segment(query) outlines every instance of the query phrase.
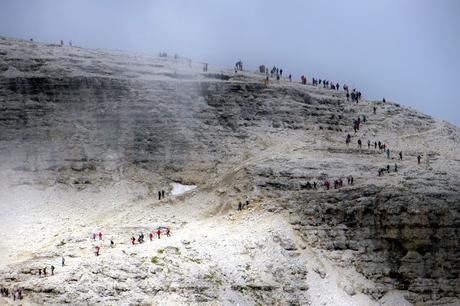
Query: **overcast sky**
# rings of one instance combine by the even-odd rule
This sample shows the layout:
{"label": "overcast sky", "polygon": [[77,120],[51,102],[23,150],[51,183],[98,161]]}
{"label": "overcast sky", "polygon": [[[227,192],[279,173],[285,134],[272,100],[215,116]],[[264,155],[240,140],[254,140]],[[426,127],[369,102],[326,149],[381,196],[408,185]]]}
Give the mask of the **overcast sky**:
{"label": "overcast sky", "polygon": [[297,79],[303,73],[310,79],[315,76],[353,85],[362,90],[366,97],[391,100],[417,109],[460,126],[460,0],[282,0],[211,0],[195,1],[153,0],[149,1],[83,0],[0,0],[0,35],[57,43],[61,38],[83,47],[117,49],[156,54],[160,51],[176,53],[223,67],[232,67],[237,59],[241,59],[247,68],[254,69],[260,64],[277,65]]}

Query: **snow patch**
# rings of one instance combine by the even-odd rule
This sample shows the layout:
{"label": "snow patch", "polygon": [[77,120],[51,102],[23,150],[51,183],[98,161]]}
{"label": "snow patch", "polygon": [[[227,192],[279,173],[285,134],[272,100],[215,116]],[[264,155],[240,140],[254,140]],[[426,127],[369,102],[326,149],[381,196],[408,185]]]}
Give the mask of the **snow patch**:
{"label": "snow patch", "polygon": [[178,183],[171,183],[172,189],[171,193],[173,196],[177,196],[193,190],[197,188],[197,186],[195,185],[185,185]]}

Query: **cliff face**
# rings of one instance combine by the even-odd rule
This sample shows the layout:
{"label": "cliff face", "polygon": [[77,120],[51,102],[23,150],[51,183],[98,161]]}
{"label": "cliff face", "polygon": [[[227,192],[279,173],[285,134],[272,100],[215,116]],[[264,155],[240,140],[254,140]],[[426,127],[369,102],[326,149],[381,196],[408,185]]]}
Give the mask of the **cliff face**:
{"label": "cliff face", "polygon": [[[247,72],[235,73],[211,68],[210,72],[202,73],[200,64],[166,58],[29,43],[0,37],[0,159],[5,173],[9,173],[7,188],[28,184],[51,190],[62,187],[82,190],[104,188],[122,180],[147,187],[147,196],[171,180],[198,185],[203,191],[214,192],[217,199],[232,204],[244,192],[259,199],[263,212],[288,213],[289,224],[307,244],[339,267],[352,268],[377,284],[373,290],[361,288],[363,293],[379,299],[390,289],[406,290],[409,301],[443,303],[460,296],[460,180],[460,132],[456,127],[392,103],[363,101],[358,104],[346,101],[344,93],[285,81],[264,86],[260,75]],[[308,183],[345,179],[351,174],[355,184],[330,190],[308,188]],[[304,287],[288,298],[261,301],[296,301],[302,304]],[[391,150],[390,158],[373,146],[375,140],[386,143]],[[357,134],[352,131],[352,121],[363,114],[366,118]],[[377,171],[388,164],[391,170],[379,178]],[[345,138],[350,132],[353,142],[346,147]],[[418,154],[423,155],[422,164],[416,164]],[[396,158],[399,151],[403,152],[403,161]],[[362,139],[363,147],[358,149],[357,139]],[[236,286],[237,290],[253,290]],[[1,203],[6,208],[12,203]]]}

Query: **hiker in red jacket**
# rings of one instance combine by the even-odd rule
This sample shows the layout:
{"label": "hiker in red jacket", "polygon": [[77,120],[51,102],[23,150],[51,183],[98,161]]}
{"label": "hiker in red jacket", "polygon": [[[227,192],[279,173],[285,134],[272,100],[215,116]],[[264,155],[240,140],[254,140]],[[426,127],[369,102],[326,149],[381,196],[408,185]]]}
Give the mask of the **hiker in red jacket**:
{"label": "hiker in red jacket", "polygon": [[102,232],[99,232],[98,237],[99,235],[99,240],[102,240]]}
{"label": "hiker in red jacket", "polygon": [[161,231],[162,230],[158,229],[157,232],[158,239],[160,239]]}
{"label": "hiker in red jacket", "polygon": [[98,245],[95,247],[96,251],[96,256],[99,256],[100,250],[100,246]]}
{"label": "hiker in red jacket", "polygon": [[153,233],[149,233],[149,238],[151,242],[153,239]]}

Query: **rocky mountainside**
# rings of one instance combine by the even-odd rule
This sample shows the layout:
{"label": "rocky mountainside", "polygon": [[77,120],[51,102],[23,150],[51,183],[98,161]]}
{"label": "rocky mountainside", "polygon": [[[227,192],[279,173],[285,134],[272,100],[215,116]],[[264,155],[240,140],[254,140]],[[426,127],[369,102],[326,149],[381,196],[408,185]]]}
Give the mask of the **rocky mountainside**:
{"label": "rocky mountainside", "polygon": [[[4,213],[0,218],[0,287],[23,288],[24,304],[85,304],[296,305],[424,305],[457,304],[460,297],[460,130],[452,125],[391,102],[361,100],[358,104],[347,100],[344,92],[282,80],[263,84],[264,75],[247,71],[236,72],[214,67],[203,73],[203,65],[180,57],[164,57],[36,43],[0,37],[0,207]],[[171,227],[172,236],[131,246],[130,237],[151,232],[158,226]],[[197,186],[190,193],[173,193],[171,183]],[[38,268],[56,266],[55,276],[38,276]],[[248,196],[251,204],[242,211],[236,211],[237,204]],[[390,156],[373,145],[379,141],[390,149]],[[102,241],[90,239],[92,232],[104,232]],[[353,120],[362,119],[359,131],[353,132]],[[157,190],[166,190],[167,197],[158,201]],[[102,247],[101,256],[93,255],[96,244]],[[334,188],[334,180],[343,179],[343,187]],[[333,184],[329,191],[322,185],[326,180]],[[13,303],[12,298],[0,298],[1,303]],[[346,134],[351,134],[351,144],[345,145]],[[67,259],[64,267],[60,265],[61,256]],[[379,168],[386,168],[382,176],[378,175]],[[346,182],[351,174],[354,184]],[[109,239],[116,241],[112,249]]]}

